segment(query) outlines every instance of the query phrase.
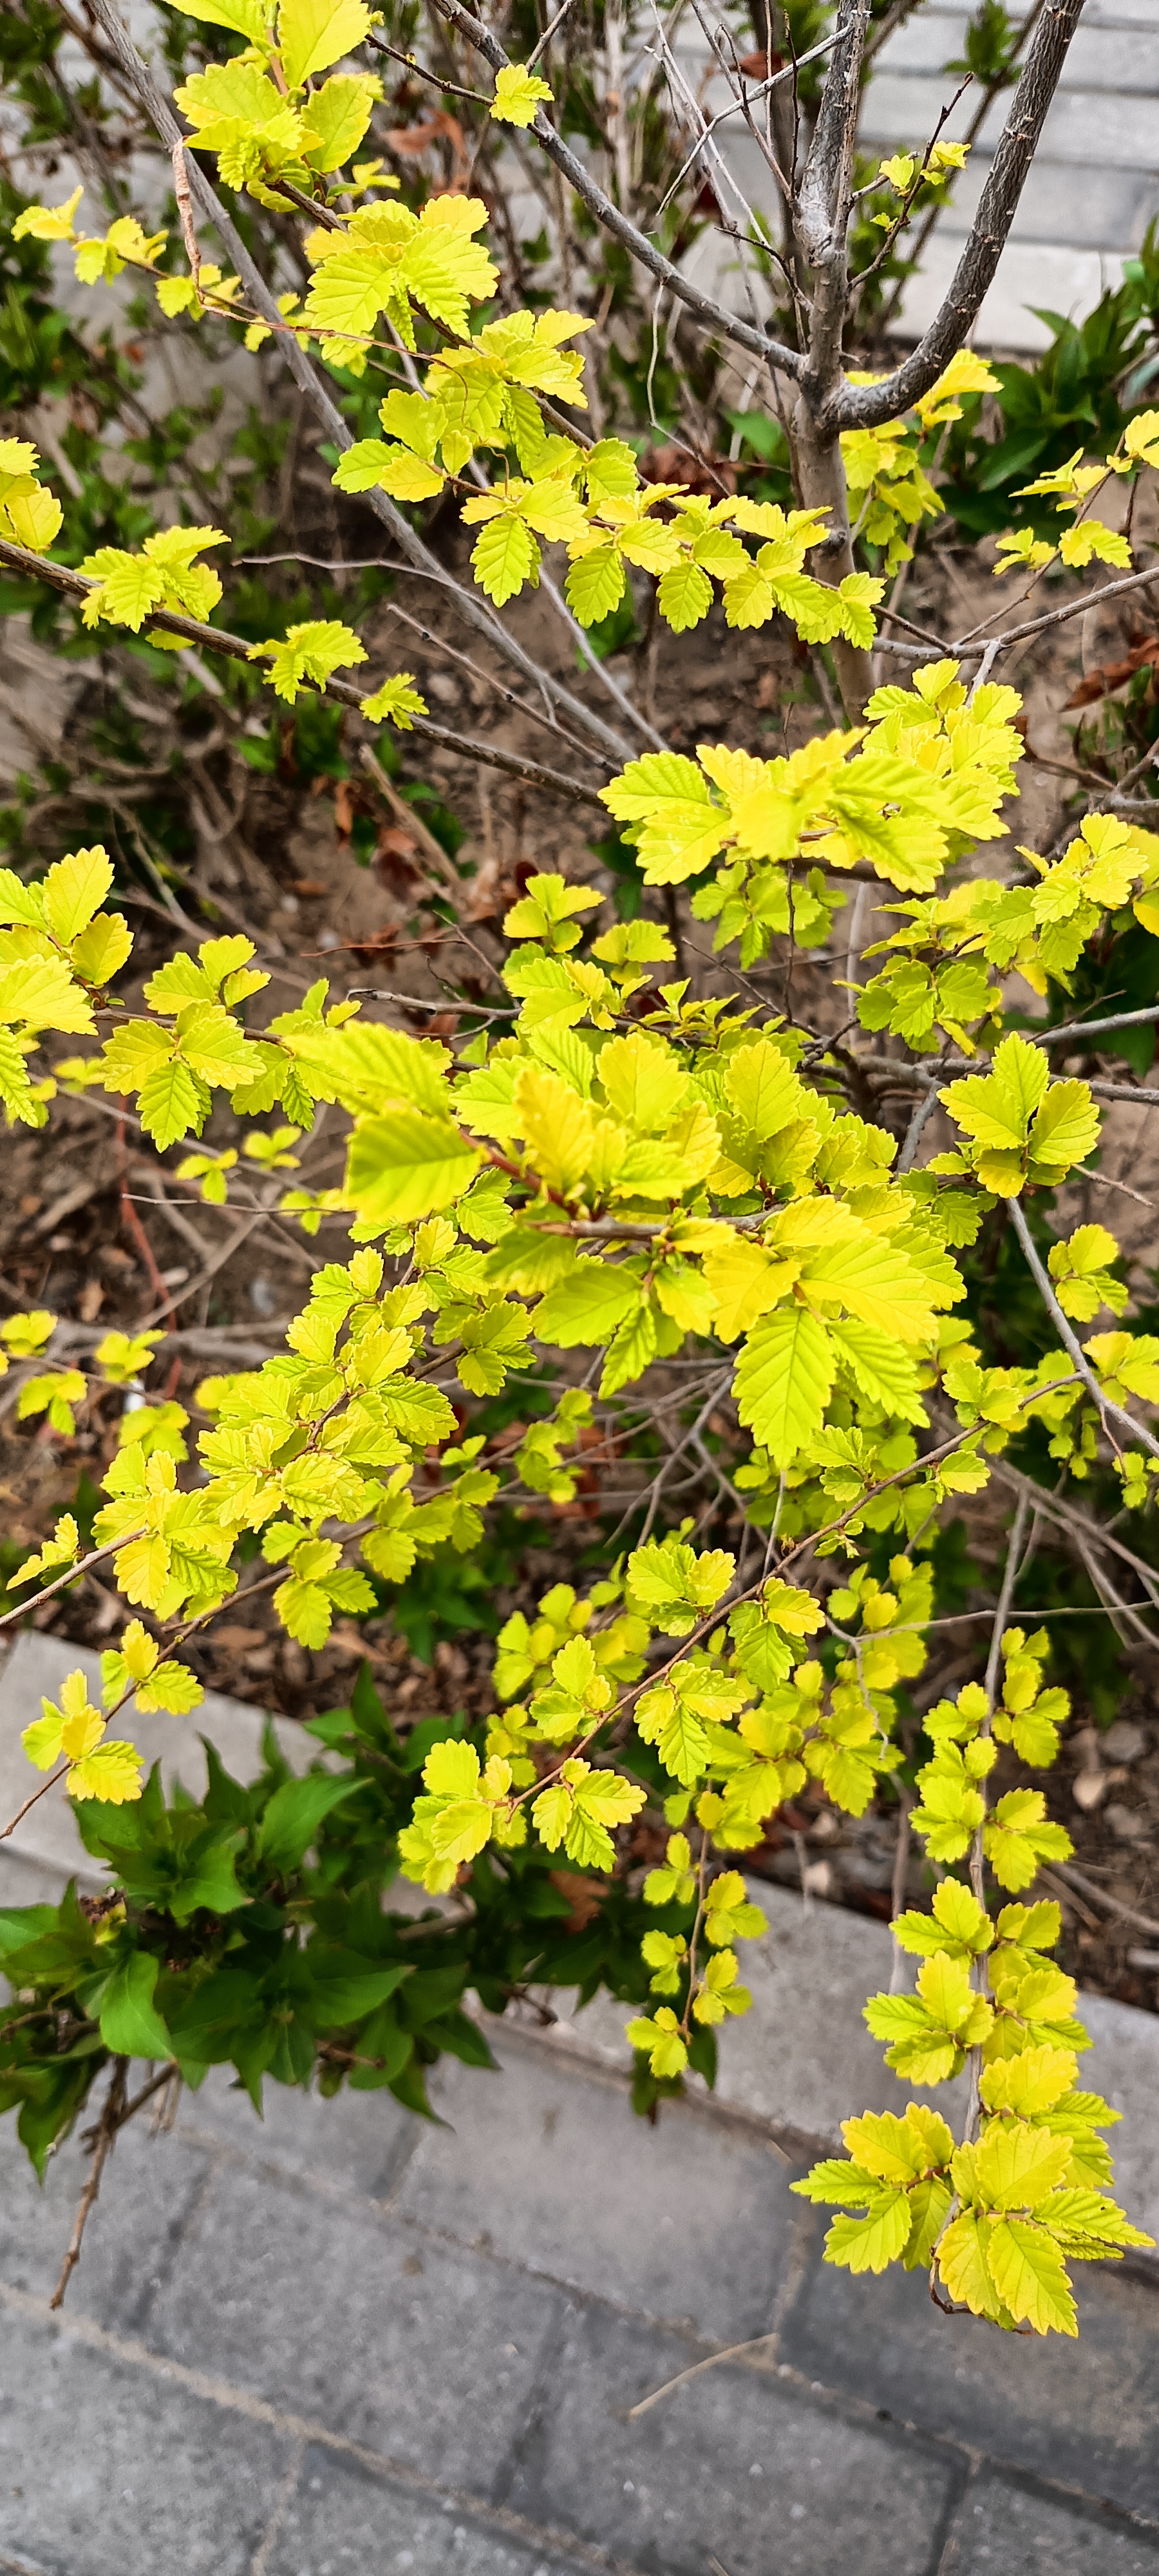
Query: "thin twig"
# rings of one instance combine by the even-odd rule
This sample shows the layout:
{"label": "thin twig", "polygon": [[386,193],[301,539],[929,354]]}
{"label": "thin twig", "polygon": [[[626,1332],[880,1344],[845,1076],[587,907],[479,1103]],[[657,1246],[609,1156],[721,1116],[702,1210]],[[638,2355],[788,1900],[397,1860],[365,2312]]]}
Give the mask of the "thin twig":
{"label": "thin twig", "polygon": [[24,1803],[13,1819],[0,1832],[0,1841],[8,1838],[30,1810],[50,1789],[64,1779],[70,1766],[67,1761],[41,1785]]}
{"label": "thin twig", "polygon": [[1066,1884],[1072,1885],[1095,1903],[1114,1915],[1152,1936],[1159,1935],[1159,1923],[1100,1887],[1071,1863],[1052,1863],[1052,1872]]}
{"label": "thin twig", "polygon": [[72,2273],[79,2261],[86,2223],[97,2198],[103,2169],[122,2119],[129,2060],[119,2055],[114,2061],[113,2073],[95,2135],[89,2168],[81,2195],[72,2237],[65,2255],[59,2279],[49,2303],[50,2309],[58,2310],[62,2305]]}
{"label": "thin twig", "polygon": [[1030,1270],[1062,1342],[1095,1402],[1106,1428],[1109,1416],[1120,1423],[1154,1455],[1159,1459],[1159,1442],[1148,1428],[1111,1400],[1102,1388],[1058,1300],[1052,1283],[1038,1255],[1025,1214],[1018,1199],[1013,1197],[1008,1203],[1011,1220]]}
{"label": "thin twig", "polygon": [[[501,770],[527,784],[543,787],[575,801],[604,807],[597,790],[552,769],[494,745],[415,716],[410,724],[415,736],[458,755]],[[83,599],[98,583],[28,550],[0,539],[0,562],[29,578],[45,582],[76,600]],[[149,611],[148,624],[178,635],[206,650],[252,664],[250,643],[226,630],[159,609]],[[369,689],[330,676],[322,693],[358,710]]]}
{"label": "thin twig", "polygon": [[[899,1806],[891,1894],[891,1922],[895,1922],[905,1906],[911,1841],[910,1816],[914,1801],[912,1789],[900,1778],[897,1783]],[[894,1931],[893,1952],[889,1992],[894,1993],[902,1991],[905,1977],[905,1953]]]}

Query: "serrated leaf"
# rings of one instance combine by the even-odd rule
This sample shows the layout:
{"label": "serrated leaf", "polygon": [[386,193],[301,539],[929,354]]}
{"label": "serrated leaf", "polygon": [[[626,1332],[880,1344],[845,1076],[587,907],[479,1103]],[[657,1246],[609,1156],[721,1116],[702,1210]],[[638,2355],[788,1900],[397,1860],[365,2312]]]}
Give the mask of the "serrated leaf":
{"label": "serrated leaf", "polygon": [[582,626],[589,627],[614,612],[624,594],[626,578],[618,550],[611,543],[591,549],[571,564],[565,584],[565,595],[574,615]]}
{"label": "serrated leaf", "polygon": [[358,1120],[350,1143],[344,1187],[346,1196],[364,1224],[412,1223],[446,1208],[465,1192],[483,1160],[481,1150],[467,1142],[449,1120],[427,1115],[418,1110],[398,1106],[375,1118]]}
{"label": "serrated leaf", "polygon": [[862,2216],[843,2214],[834,2219],[826,2235],[823,2260],[857,2274],[879,2274],[903,2254],[910,2232],[911,2221],[908,2195],[904,2190],[882,2191]]}
{"label": "serrated leaf", "polygon": [[175,1059],[156,1066],[146,1077],[139,1094],[139,1109],[142,1125],[161,1152],[191,1132],[198,1133],[205,1120],[195,1076],[187,1065]]}
{"label": "serrated leaf", "polygon": [[476,580],[496,606],[501,606],[520,592],[538,566],[539,550],[534,538],[521,518],[506,513],[491,520],[481,529],[471,559]]}
{"label": "serrated leaf", "polygon": [[504,66],[496,76],[495,94],[490,109],[492,119],[525,129],[533,123],[541,101],[550,100],[552,95],[549,85],[520,64],[512,63]]}
{"label": "serrated leaf", "polygon": [[1031,2220],[1015,2217],[996,2219],[990,2230],[987,2248],[988,2267],[998,2295],[1014,2320],[1028,2323],[1036,2333],[1059,2332],[1077,2339],[1077,2313],[1060,2251],[1047,2234]]}
{"label": "serrated leaf", "polygon": [[47,925],[61,945],[67,947],[87,927],[113,882],[113,866],[104,847],[98,845],[67,855],[48,871],[41,888]]}
{"label": "serrated leaf", "polygon": [[297,88],[364,42],[371,16],[363,0],[282,0],[278,15],[278,45],[290,89]]}
{"label": "serrated leaf", "polygon": [[1001,2303],[990,2273],[987,2257],[990,2231],[989,2222],[980,2219],[972,2209],[963,2211],[945,2230],[941,2238],[936,2258],[939,2277],[949,2296],[956,2304],[965,2306],[974,2314],[997,2320],[1001,2311]]}
{"label": "serrated leaf", "polygon": [[806,1308],[798,1306],[764,1319],[750,1334],[742,1351],[733,1383],[740,1420],[766,1449],[777,1468],[785,1468],[819,1429],[834,1381],[834,1353],[826,1328]]}
{"label": "serrated leaf", "polygon": [[706,573],[698,564],[683,558],[662,573],[657,592],[657,604],[666,623],[677,633],[688,631],[701,623],[712,605],[712,585]]}

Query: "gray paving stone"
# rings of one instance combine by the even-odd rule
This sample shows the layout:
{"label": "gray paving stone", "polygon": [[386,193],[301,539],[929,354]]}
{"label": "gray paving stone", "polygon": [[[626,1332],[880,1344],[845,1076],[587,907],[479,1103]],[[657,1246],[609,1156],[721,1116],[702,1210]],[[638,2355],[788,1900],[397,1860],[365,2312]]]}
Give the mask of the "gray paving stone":
{"label": "gray paving stone", "polygon": [[346,2089],[331,2099],[266,2080],[263,2089],[263,2115],[259,2117],[247,2092],[234,2084],[230,2067],[213,2068],[196,2093],[183,2092],[176,2128],[177,2136],[211,2148],[223,2146],[240,2152],[256,2164],[274,2164],[283,2174],[376,2199],[386,2199],[396,2188],[411,2153],[429,2124],[404,2109],[387,2090],[359,2094]]}
{"label": "gray paving stone", "polygon": [[[1080,2060],[1080,2081],[1090,2080],[1122,2115],[1120,2124],[1107,2134],[1115,2161],[1115,2190],[1135,2224],[1159,2240],[1159,2131],[1153,2114],[1159,2083],[1159,2016],[1127,2007],[1099,1995],[1080,1995],[1078,2009],[1094,2043],[1090,2057]],[[1159,2256],[1150,2256],[1159,2282]]]}
{"label": "gray paving stone", "polygon": [[948,2560],[953,2576],[1022,2576],[1154,2576],[1159,2563],[1159,2541],[1109,2514],[1076,2508],[1007,2480],[984,2474],[972,2485],[959,2510]]}
{"label": "gray paving stone", "polygon": [[140,2330],[152,2349],[213,2373],[447,2483],[467,2483],[485,2495],[523,2421],[543,2356],[562,2331],[567,2298],[542,2282],[436,2242],[398,2220],[313,2197],[264,2173],[226,2167],[187,2231],[167,2281]]}
{"label": "gray paving stone", "polygon": [[[206,1775],[202,1735],[213,1741],[227,1769],[245,1782],[255,1777],[261,1766],[261,1744],[265,1718],[259,1708],[209,1692],[197,1709],[185,1717],[162,1712],[142,1716],[132,1702],[116,1720],[118,1734],[135,1742],[149,1764],[160,1757],[167,1788],[177,1779],[195,1796],[203,1793]],[[100,1657],[47,1634],[25,1629],[18,1634],[0,1673],[0,1806],[3,1823],[15,1813],[37,1781],[19,1742],[23,1728],[40,1716],[42,1697],[56,1698],[66,1673],[81,1668],[99,1705]],[[45,1795],[18,1829],[19,1859],[59,1873],[62,1879],[74,1873],[86,1884],[101,1885],[105,1872],[80,1845],[71,1806],[62,1787]],[[303,1729],[284,1719],[274,1721],[277,1740],[291,1768],[304,1772],[320,1750]],[[21,1892],[9,1892],[8,1845],[0,1845],[0,1905],[31,1901]]]}
{"label": "gray paving stone", "polygon": [[550,2544],[542,2547],[511,2540],[475,2521],[449,2500],[440,2508],[351,2461],[319,2448],[306,2451],[297,2491],[267,2562],[267,2576],[574,2576],[580,2576],[576,2561]]}
{"label": "gray paving stone", "polygon": [[64,2329],[31,2321],[6,2309],[0,2320],[0,2563],[26,2565],[34,2576],[163,2576],[246,2576],[286,2471],[290,2446],[268,2427],[250,2422],[104,2353],[90,2349]]}
{"label": "gray paving stone", "polygon": [[[721,2030],[716,2097],[757,2118],[840,2144],[840,2119],[867,2108],[900,2110],[910,2094],[884,2066],[881,2047],[867,2034],[861,2010],[868,1995],[889,1984],[893,1947],[886,1927],[872,1918],[816,1901],[804,1906],[799,1895],[756,1881],[749,1890],[768,1916],[769,1934],[743,1946],[744,1976],[753,1996],[752,2010]],[[563,2023],[544,2045],[590,2053],[610,2067],[626,2068],[624,2026],[629,2010],[601,1994],[581,2011],[573,2011],[573,1998],[555,1993],[550,1998]],[[941,2091],[951,2119],[966,2097],[962,2081]]]}
{"label": "gray paving stone", "polygon": [[951,2455],[881,2427],[850,2423],[838,2409],[789,2388],[775,2376],[722,2364],[672,2392],[635,2423],[626,2420],[631,2406],[689,2363],[688,2347],[594,2307],[574,2319],[525,2436],[505,2501],[537,2524],[569,2530],[664,2576],[703,2576],[713,2554],[732,2576],[833,2576],[848,2568],[863,2576],[928,2576],[937,2566],[949,2512],[964,2481],[964,2469]]}
{"label": "gray paving stone", "polygon": [[782,2326],[778,2355],[807,2377],[882,2409],[922,2431],[970,2444],[1010,2467],[1056,2479],[1124,2508],[1159,2518],[1159,2451],[1154,2434],[1159,2381],[1159,2304],[1154,2289],[1108,2267],[1077,2267],[1080,2338],[1006,2336],[966,2316],[947,2318],[932,2304],[925,2276],[892,2270],[880,2279],[857,2279],[820,2261],[821,2227],[817,2229],[817,2255]]}
{"label": "gray paving stone", "polygon": [[634,2115],[625,2087],[595,2078],[524,2042],[504,2049],[502,2073],[489,2080],[450,2061],[432,2095],[448,2128],[427,2128],[414,2147],[399,2194],[399,2207],[419,2220],[627,2307],[673,2321],[688,2321],[723,2343],[765,2332],[800,2206],[789,2197],[787,2167],[761,2139],[689,2105],[665,2104],[655,2127]]}
{"label": "gray paving stone", "polygon": [[[69,2297],[102,2326],[133,2333],[144,2303],[162,2280],[175,2245],[209,2173],[208,2158],[177,2138],[149,2136],[146,2113],[123,2130],[106,2165],[101,2194],[86,2226],[80,2263],[74,2275]],[[71,2236],[88,2160],[75,2133],[49,2162],[43,2186],[38,2183],[10,2117],[0,2124],[0,2279],[15,2288],[46,2299],[54,2289]]]}

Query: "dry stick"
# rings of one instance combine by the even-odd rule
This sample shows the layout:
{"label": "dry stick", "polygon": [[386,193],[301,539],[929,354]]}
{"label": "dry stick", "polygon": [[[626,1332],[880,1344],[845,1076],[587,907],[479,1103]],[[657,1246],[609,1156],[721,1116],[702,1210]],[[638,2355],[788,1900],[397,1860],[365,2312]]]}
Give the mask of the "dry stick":
{"label": "dry stick", "polygon": [[[691,2365],[651,2393],[628,2412],[627,2421],[635,2421],[648,2412],[653,2405],[678,2388],[719,2364],[754,2352],[778,2341],[779,2329],[774,2329],[764,2335],[720,2350]],[[784,2150],[777,2149],[783,2156]]]}
{"label": "dry stick", "polygon": [[142,1534],[138,1532],[128,1532],[91,1553],[64,1572],[49,1585],[0,1619],[0,1632],[17,1622],[26,1618],[59,1591],[75,1581],[94,1566],[128,1543],[129,1539]]}
{"label": "dry stick", "polygon": [[1073,1044],[1083,1038],[1159,1021],[1159,1004],[1095,1021],[1065,1023],[1054,1029],[1038,1031],[1019,1031],[1023,1035],[1030,1035],[1036,1043],[1046,1046],[1067,1042]]}
{"label": "dry stick", "polygon": [[1055,1862],[1051,1872],[1066,1884],[1073,1885],[1094,1902],[1125,1921],[1153,1936],[1159,1935],[1159,1923],[1098,1886],[1072,1864]]}
{"label": "dry stick", "polygon": [[[344,451],[354,444],[353,433],[311,359],[300,346],[254,260],[183,135],[170,108],[147,71],[110,0],[91,0],[92,8],[117,61],[169,153],[179,146],[186,152],[191,189],[206,220],[213,226],[253,305],[268,324],[296,382],[311,403],[327,435]],[[538,687],[546,687],[559,705],[620,765],[628,755],[624,740],[550,674],[539,667],[489,609],[485,609],[469,591],[450,580],[420,536],[384,492],[373,488],[364,498],[414,566],[437,576],[453,593],[462,615]]]}
{"label": "dry stick", "polygon": [[[516,714],[554,734],[583,758],[591,757],[590,748],[572,735],[553,717],[513,693],[499,677],[450,644],[446,638],[425,626],[392,598],[382,602],[385,612],[403,622],[430,648],[454,662],[498,694]],[[364,569],[407,572],[408,566],[392,564],[388,558],[320,558],[294,551],[265,556],[236,558],[243,565],[259,567],[289,563],[340,573]]]}
{"label": "dry stick", "polygon": [[[177,1303],[185,1304],[209,1284],[234,1253],[255,1229],[265,1222],[268,1211],[259,1210],[248,1213],[198,1275],[183,1285]],[[172,1311],[171,1306],[164,1309],[156,1308],[142,1319],[138,1329],[143,1331],[159,1320],[163,1312]]]}
{"label": "dry stick", "polygon": [[924,1100],[919,1102],[912,1115],[902,1147],[897,1166],[898,1175],[902,1176],[911,1170],[918,1145],[925,1127],[939,1104],[939,1088],[932,1084]]}
{"label": "dry stick", "polygon": [[1159,1459],[1159,1442],[1149,1430],[1122,1408],[1111,1401],[1102,1388],[1059,1302],[1050,1279],[1040,1259],[1019,1201],[1014,1198],[1009,1201],[1010,1217],[1028,1265],[1066,1350],[1096,1403],[1106,1428],[1108,1415],[1118,1421],[1154,1455]]}
{"label": "dry stick", "polygon": [[[909,1857],[911,1845],[910,1816],[914,1802],[913,1793],[905,1782],[897,1780],[899,1810],[891,1892],[891,1919],[895,1921],[904,1908],[907,1889]],[[903,1989],[906,1955],[895,1932],[889,1991],[896,1994]]]}
{"label": "dry stick", "polygon": [[178,2061],[171,2058],[159,2070],[124,2107],[113,2126],[113,2135],[139,2112],[156,2093],[171,2082],[174,2076],[180,2073]]}
{"label": "dry stick", "polygon": [[[491,766],[526,783],[605,809],[597,791],[551,768],[416,716],[410,725],[416,736],[462,757]],[[99,584],[31,551],[0,539],[0,562],[30,578],[42,580],[74,599],[84,598]],[[252,665],[250,644],[228,631],[160,609],[149,611],[147,625],[162,628],[206,649]],[[321,692],[357,710],[368,690],[331,676]]]}
{"label": "dry stick", "polygon": [[[987,1739],[992,1730],[1001,1649],[1021,1561],[1024,1536],[1030,1508],[1026,1495],[1018,1496],[1007,1552],[998,1604],[994,1618],[985,1679],[987,1707],[980,1734]],[[974,2144],[980,2131],[982,2054],[980,2044],[969,2049],[969,2097],[962,2143]],[[984,1815],[973,1835],[968,1871],[974,1896],[982,1912],[986,1913],[984,1828]],[[980,1991],[984,1992],[987,1980],[984,1959],[979,1965]],[[984,1808],[986,1799],[984,1783],[979,1782]]]}
{"label": "dry stick", "polygon": [[[1098,589],[1049,612],[1006,631],[998,640],[1000,649],[1004,651],[1010,645],[1036,636],[1110,600],[1135,591],[1159,579],[1159,564],[1146,571],[1126,577],[1120,581],[1104,585]],[[955,645],[949,648],[952,653],[960,649]],[[1148,766],[1145,760],[1139,768]]]}
{"label": "dry stick", "polygon": [[[152,1247],[132,1201],[128,1188],[128,1160],[123,1116],[118,1123],[116,1142],[120,1190],[120,1206],[123,1219],[142,1255],[155,1297],[161,1301],[153,1311],[160,1316],[176,1312],[176,1303],[160,1272]],[[117,1104],[120,1111],[127,1111],[127,1103],[122,1097]]]}
{"label": "dry stick", "polygon": [[9,1837],[33,1806],[54,1786],[64,1779],[70,1766],[67,1761],[31,1794],[11,1821],[0,1832],[0,1841]]}
{"label": "dry stick", "polygon": [[992,1475],[1016,1492],[1026,1492],[1036,1509],[1055,1521],[1062,1530],[1090,1547],[1108,1549],[1132,1567],[1148,1587],[1159,1585],[1159,1570],[1137,1556],[1109,1531],[1087,1520],[1086,1516],[1047,1489],[1040,1487],[999,1456],[990,1461]]}
{"label": "dry stick", "polygon": [[201,301],[200,273],[201,265],[200,250],[193,218],[186,153],[182,142],[173,144],[171,155],[175,195],[184,243],[191,270],[194,289]]}
{"label": "dry stick", "polygon": [[50,2309],[58,2310],[63,2302],[71,2275],[79,2261],[86,2222],[98,2195],[102,2173],[124,2110],[126,2083],[129,2061],[123,2055],[114,2059],[114,2070],[96,2132],[89,2169],[82,2192],[72,2236],[57,2284],[49,2303]]}
{"label": "dry stick", "polygon": [[394,823],[405,830],[421,850],[440,883],[443,892],[462,898],[463,886],[454,865],[421,816],[400,794],[377,760],[369,744],[359,746],[359,761],[373,793],[391,816]]}

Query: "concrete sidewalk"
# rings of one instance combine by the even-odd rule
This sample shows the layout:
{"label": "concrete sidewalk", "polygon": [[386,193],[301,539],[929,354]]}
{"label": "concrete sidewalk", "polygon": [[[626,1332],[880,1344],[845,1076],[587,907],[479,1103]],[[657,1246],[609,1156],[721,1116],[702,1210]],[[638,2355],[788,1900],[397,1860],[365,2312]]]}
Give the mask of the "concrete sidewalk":
{"label": "concrete sidewalk", "polygon": [[[656,2129],[633,2119],[624,2084],[527,2037],[504,2036],[500,2076],[450,2066],[435,2085],[445,2127],[428,2127],[379,2094],[324,2103],[269,2087],[266,2123],[215,2078],[184,2106],[174,2135],[123,2133],[61,2319],[46,2310],[84,2169],[75,2143],[55,2159],[40,2194],[5,2123],[0,2270],[0,2567],[32,2576],[386,2576],[564,2576],[611,2568],[630,2576],[881,2576],[1024,2576],[1159,2576],[1159,2299],[1150,2285],[1107,2269],[1083,2287],[1081,2344],[1007,2339],[933,2309],[922,2278],[858,2283],[821,2266],[818,2215],[788,2194],[793,2167],[766,2131],[693,2103],[667,2106]],[[761,2348],[687,2378],[632,2421],[640,2401],[718,2350],[760,2335]]]}
{"label": "concrete sidewalk", "polygon": [[[933,2308],[922,2276],[859,2282],[820,2264],[825,2215],[792,2198],[788,2184],[849,2113],[897,2094],[858,2017],[863,1996],[888,1979],[889,1935],[875,1922],[761,1887],[771,1932],[745,1951],[754,2011],[722,2036],[720,2096],[666,2105],[654,2129],[630,2112],[622,2009],[603,2002],[546,2034],[488,2020],[500,2074],[443,2063],[431,2088],[442,2126],[416,2120],[384,2093],[323,2101],[267,2084],[264,2124],[222,2073],[183,2101],[174,2133],[153,2139],[142,2120],[120,2137],[61,2317],[47,2310],[85,2172],[78,2141],[66,2143],[39,2191],[7,2119],[0,2131],[0,2569],[35,2576],[573,2576],[598,2568],[633,2576],[857,2576],[1159,2576],[1159,2269],[1080,2270],[1081,2342],[1006,2337]],[[1116,2133],[1121,2194],[1134,2218],[1159,2233],[1158,2020],[1084,1996],[1095,2047],[1083,2070],[1128,2114]],[[25,1903],[51,1890],[68,1811],[40,1824],[41,1850],[0,1870],[0,1902]],[[13,1656],[3,1680],[5,1742],[34,1711],[17,1703],[46,1677]],[[223,1702],[213,1732],[240,1770],[255,1717]]]}

